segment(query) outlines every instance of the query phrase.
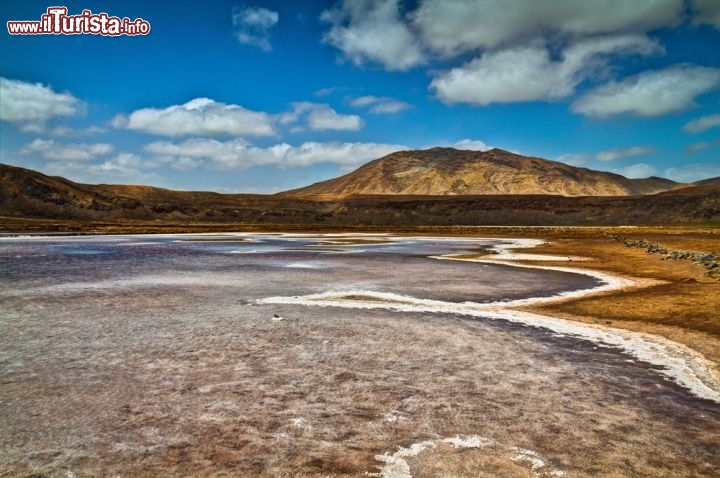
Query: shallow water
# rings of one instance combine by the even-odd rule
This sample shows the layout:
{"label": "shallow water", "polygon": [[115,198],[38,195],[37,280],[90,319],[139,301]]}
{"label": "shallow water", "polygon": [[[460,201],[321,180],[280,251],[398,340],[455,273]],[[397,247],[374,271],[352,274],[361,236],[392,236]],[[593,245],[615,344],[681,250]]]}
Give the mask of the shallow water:
{"label": "shallow water", "polygon": [[[384,237],[383,244],[347,243],[328,237],[258,235],[226,236],[185,235],[1,239],[0,249],[0,475],[125,476],[168,474],[258,476],[361,476],[366,472],[397,476],[573,476],[717,476],[720,465],[720,407],[667,380],[653,365],[610,347],[547,330],[504,321],[446,313],[262,303],[268,297],[364,291],[455,303],[490,303],[543,296],[599,286],[599,280],[573,273],[432,259],[428,256],[472,252],[498,241]],[[479,446],[457,447],[448,439],[459,435]],[[415,455],[397,450],[421,443]]]}

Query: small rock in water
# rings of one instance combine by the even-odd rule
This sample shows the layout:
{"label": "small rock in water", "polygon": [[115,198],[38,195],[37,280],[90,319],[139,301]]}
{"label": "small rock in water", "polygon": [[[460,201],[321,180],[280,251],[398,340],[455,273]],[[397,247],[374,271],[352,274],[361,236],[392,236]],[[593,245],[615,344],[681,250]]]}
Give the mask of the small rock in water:
{"label": "small rock in water", "polygon": [[279,316],[278,314],[274,314],[271,320],[276,321],[280,321],[284,320],[283,317]]}

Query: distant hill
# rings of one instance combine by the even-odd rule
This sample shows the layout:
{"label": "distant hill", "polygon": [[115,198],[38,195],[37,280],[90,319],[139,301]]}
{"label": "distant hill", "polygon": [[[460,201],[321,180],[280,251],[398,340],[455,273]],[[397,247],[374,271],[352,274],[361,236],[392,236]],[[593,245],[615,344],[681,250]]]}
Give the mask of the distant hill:
{"label": "distant hill", "polygon": [[621,175],[570,166],[559,162],[519,155],[499,149],[484,152],[459,150],[452,148],[433,148],[426,150],[396,152],[368,163],[346,175],[281,194],[298,196],[343,197],[354,195],[457,195],[544,194],[568,196],[616,196],[652,194],[677,188],[684,185],[664,178],[629,179]]}
{"label": "distant hill", "polygon": [[115,185],[96,185],[77,183],[61,177],[53,177],[28,169],[0,164],[0,214],[45,217],[70,217],[111,220],[116,218],[141,219],[160,217],[167,219],[186,219],[207,213],[212,218],[213,211],[222,214],[224,210],[231,210],[239,204],[241,198],[252,203],[252,198],[264,196],[250,195],[179,191],[147,186]]}
{"label": "distant hill", "polygon": [[716,177],[712,178],[707,179],[694,182],[693,185],[698,186],[720,186],[720,177]]}
{"label": "distant hill", "polygon": [[[145,186],[103,185],[80,184],[60,177],[50,177],[32,170],[0,164],[0,232],[23,231],[85,231],[94,229],[92,224],[226,224],[231,228],[242,229],[242,225],[265,224],[316,226],[345,226],[520,225],[616,225],[720,223],[720,186],[687,186],[656,194],[628,196],[592,196],[572,197],[555,194],[415,195],[388,194],[343,196],[335,197],[292,194],[269,195],[225,194],[206,192],[177,191]],[[657,187],[655,183],[662,185],[664,180],[639,180],[639,188]]]}

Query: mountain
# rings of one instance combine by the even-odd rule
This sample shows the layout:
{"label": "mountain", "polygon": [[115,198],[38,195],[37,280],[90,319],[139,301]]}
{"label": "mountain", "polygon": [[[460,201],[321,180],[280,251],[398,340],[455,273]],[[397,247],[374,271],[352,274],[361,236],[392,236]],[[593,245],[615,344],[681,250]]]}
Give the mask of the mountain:
{"label": "mountain", "polygon": [[398,228],[404,226],[489,225],[616,225],[720,223],[720,186],[688,186],[656,194],[633,196],[590,196],[574,197],[558,195],[456,195],[430,196],[387,194],[381,195],[359,195],[333,198],[296,195],[258,195],[179,191],[143,186],[79,184],[60,177],[50,177],[32,170],[0,164],[0,232],[93,231],[163,231],[242,230],[259,225],[275,224],[279,227],[301,227],[305,228],[378,226]]}
{"label": "mountain", "polygon": [[695,186],[720,186],[720,177],[713,177],[715,178],[710,178],[698,181],[691,183]]}
{"label": "mountain", "polygon": [[254,198],[264,197],[257,195],[225,194],[206,192],[178,191],[146,186],[114,185],[96,185],[77,183],[61,177],[53,177],[28,169],[0,164],[0,214],[9,215],[22,215],[36,217],[67,217],[89,219],[146,219],[158,217],[181,220],[206,215],[210,219],[214,213],[223,214],[225,210],[232,210],[242,203],[252,203]]}
{"label": "mountain", "polygon": [[619,196],[652,194],[677,188],[684,185],[662,178],[630,179],[617,174],[570,166],[559,162],[519,155],[499,149],[493,149],[485,152],[459,150],[452,148],[433,148],[428,150],[396,152],[368,163],[346,175],[281,194],[294,196],[345,197],[354,195],[469,195],[524,194],[544,194],[568,196]]}

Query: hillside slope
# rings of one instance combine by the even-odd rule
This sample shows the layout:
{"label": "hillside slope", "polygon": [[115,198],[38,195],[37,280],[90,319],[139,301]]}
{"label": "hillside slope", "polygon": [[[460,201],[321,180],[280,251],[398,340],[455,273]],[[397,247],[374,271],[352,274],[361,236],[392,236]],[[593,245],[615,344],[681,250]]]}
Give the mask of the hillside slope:
{"label": "hillside slope", "polygon": [[594,196],[572,197],[557,195],[361,195],[333,198],[296,195],[253,195],[176,191],[144,186],[100,185],[79,184],[60,177],[50,177],[34,171],[0,164],[0,231],[92,230],[92,223],[118,224],[122,223],[167,224],[227,224],[242,229],[243,224],[278,224],[314,226],[357,226],[368,225],[399,226],[444,225],[624,225],[697,223],[720,224],[720,187],[706,186],[690,186],[650,195],[624,196]]}
{"label": "hillside slope", "polygon": [[298,196],[342,197],[360,194],[385,195],[474,195],[517,194],[546,194],[568,196],[617,196],[651,194],[679,188],[681,184],[663,178],[629,179],[617,174],[570,166],[563,163],[518,155],[497,148],[486,152],[458,150],[451,148],[433,148],[429,150],[396,152],[366,164],[349,174],[282,194]]}

